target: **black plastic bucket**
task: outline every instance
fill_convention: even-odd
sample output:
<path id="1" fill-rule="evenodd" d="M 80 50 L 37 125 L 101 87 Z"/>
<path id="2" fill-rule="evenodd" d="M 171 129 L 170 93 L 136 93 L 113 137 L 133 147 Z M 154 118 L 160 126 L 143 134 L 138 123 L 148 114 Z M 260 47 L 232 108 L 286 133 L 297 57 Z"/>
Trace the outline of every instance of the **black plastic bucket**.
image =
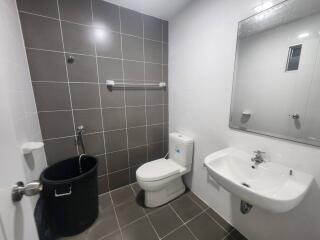
<path id="1" fill-rule="evenodd" d="M 77 156 L 57 163 L 45 169 L 41 175 L 40 180 L 43 185 L 43 189 L 41 196 L 45 201 L 48 214 L 49 225 L 56 234 L 60 236 L 70 236 L 78 234 L 87 229 L 96 219 L 98 215 L 98 197 L 97 174 L 97 162 L 96 158 L 89 156 L 82 156 L 79 162 L 79 156 Z"/>

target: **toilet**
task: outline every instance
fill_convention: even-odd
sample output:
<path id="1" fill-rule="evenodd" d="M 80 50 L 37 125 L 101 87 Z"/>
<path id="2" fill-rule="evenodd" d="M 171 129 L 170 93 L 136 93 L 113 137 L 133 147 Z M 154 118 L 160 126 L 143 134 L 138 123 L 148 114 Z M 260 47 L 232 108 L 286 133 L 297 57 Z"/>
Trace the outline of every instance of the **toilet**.
<path id="1" fill-rule="evenodd" d="M 136 172 L 136 176 L 138 184 L 145 192 L 145 206 L 152 208 L 160 206 L 172 200 L 185 192 L 185 186 L 182 180 L 183 175 L 191 171 L 191 168 L 193 156 L 193 139 L 179 133 L 169 133 L 169 159 L 163 158 L 146 163 L 139 167 Z"/>

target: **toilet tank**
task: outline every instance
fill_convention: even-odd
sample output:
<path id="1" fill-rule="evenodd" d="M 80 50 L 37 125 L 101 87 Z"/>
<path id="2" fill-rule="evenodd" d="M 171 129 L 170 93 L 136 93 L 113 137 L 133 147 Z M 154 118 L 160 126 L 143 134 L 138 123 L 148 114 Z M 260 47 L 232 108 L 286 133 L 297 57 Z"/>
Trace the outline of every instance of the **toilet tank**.
<path id="1" fill-rule="evenodd" d="M 179 133 L 175 132 L 176 133 L 170 133 L 169 136 L 169 158 L 177 163 L 182 166 L 187 167 L 191 165 L 192 164 L 193 154 L 193 139 L 189 137 Z"/>

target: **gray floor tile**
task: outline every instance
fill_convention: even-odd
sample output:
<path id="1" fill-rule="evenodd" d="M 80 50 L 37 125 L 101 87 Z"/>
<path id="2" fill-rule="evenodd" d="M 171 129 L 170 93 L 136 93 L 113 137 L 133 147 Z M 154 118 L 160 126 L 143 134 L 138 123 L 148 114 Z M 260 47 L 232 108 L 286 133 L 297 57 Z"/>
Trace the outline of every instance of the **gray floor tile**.
<path id="1" fill-rule="evenodd" d="M 208 208 L 207 204 L 205 203 L 192 192 L 190 190 L 187 194 L 199 207 L 203 210 Z"/>
<path id="2" fill-rule="evenodd" d="M 122 234 L 118 231 L 114 233 L 109 235 L 102 238 L 101 240 L 122 240 L 121 235 Z M 92 239 L 87 239 L 90 240 Z M 92 240 L 94 240 L 93 238 Z"/>
<path id="3" fill-rule="evenodd" d="M 134 183 L 131 185 L 134 191 L 135 195 L 139 195 L 137 194 L 142 190 L 138 183 Z"/>
<path id="4" fill-rule="evenodd" d="M 131 201 L 123 204 L 117 207 L 116 206 L 116 211 L 120 226 L 121 227 L 122 227 L 129 224 L 138 219 L 144 216 L 145 214 L 142 207 L 139 206 L 135 201 Z"/>
<path id="5" fill-rule="evenodd" d="M 234 229 L 229 223 L 225 220 L 216 212 L 212 209 L 209 208 L 206 212 L 209 216 L 213 218 L 225 231 L 230 232 Z"/>
<path id="6" fill-rule="evenodd" d="M 98 239 L 104 236 L 112 233 L 118 229 L 118 227 L 115 213 L 113 208 L 107 208 L 102 211 L 101 210 L 98 218 L 94 224 L 92 225 L 88 231 L 88 239 Z"/>
<path id="7" fill-rule="evenodd" d="M 187 224 L 187 225 L 195 236 L 200 240 L 206 240 L 210 239 L 219 240 L 224 238 L 227 234 L 220 226 L 205 213 L 202 213 L 202 214 L 191 221 Z"/>
<path id="8" fill-rule="evenodd" d="M 146 217 L 145 217 L 130 225 L 122 230 L 123 236 L 123 240 L 156 240 L 158 239 L 151 225 L 148 221 Z"/>
<path id="9" fill-rule="evenodd" d="M 178 227 L 183 224 L 182 222 L 170 207 L 168 205 L 156 212 L 150 214 L 149 217 L 158 234 L 161 238 L 163 237 Z"/>
<path id="10" fill-rule="evenodd" d="M 129 186 L 125 186 L 125 187 L 115 190 L 111 192 L 111 196 L 113 200 L 114 205 L 117 206 L 126 202 L 133 201 L 135 200 L 135 197 L 132 188 Z"/>
<path id="11" fill-rule="evenodd" d="M 184 227 L 182 227 L 171 233 L 163 239 L 166 240 L 196 240 L 195 238 L 186 227 L 182 226 Z"/>
<path id="12" fill-rule="evenodd" d="M 183 196 L 179 198 L 173 202 L 171 204 L 175 211 L 177 212 L 180 217 L 184 222 L 188 221 L 194 217 L 201 212 L 201 210 L 199 206 L 194 202 L 186 195 L 183 195 Z"/>
<path id="13" fill-rule="evenodd" d="M 229 240 L 247 240 L 247 238 L 242 235 L 237 229 L 234 229 L 226 239 Z"/>

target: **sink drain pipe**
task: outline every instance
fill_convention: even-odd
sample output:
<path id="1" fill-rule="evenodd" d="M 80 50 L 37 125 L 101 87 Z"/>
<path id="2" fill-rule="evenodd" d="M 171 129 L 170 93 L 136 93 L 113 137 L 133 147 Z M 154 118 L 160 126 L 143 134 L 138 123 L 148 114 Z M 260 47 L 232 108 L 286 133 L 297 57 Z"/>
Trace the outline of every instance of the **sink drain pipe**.
<path id="1" fill-rule="evenodd" d="M 241 201 L 240 206 L 240 210 L 242 214 L 248 214 L 252 208 L 253 206 L 250 204 L 242 200 Z"/>

